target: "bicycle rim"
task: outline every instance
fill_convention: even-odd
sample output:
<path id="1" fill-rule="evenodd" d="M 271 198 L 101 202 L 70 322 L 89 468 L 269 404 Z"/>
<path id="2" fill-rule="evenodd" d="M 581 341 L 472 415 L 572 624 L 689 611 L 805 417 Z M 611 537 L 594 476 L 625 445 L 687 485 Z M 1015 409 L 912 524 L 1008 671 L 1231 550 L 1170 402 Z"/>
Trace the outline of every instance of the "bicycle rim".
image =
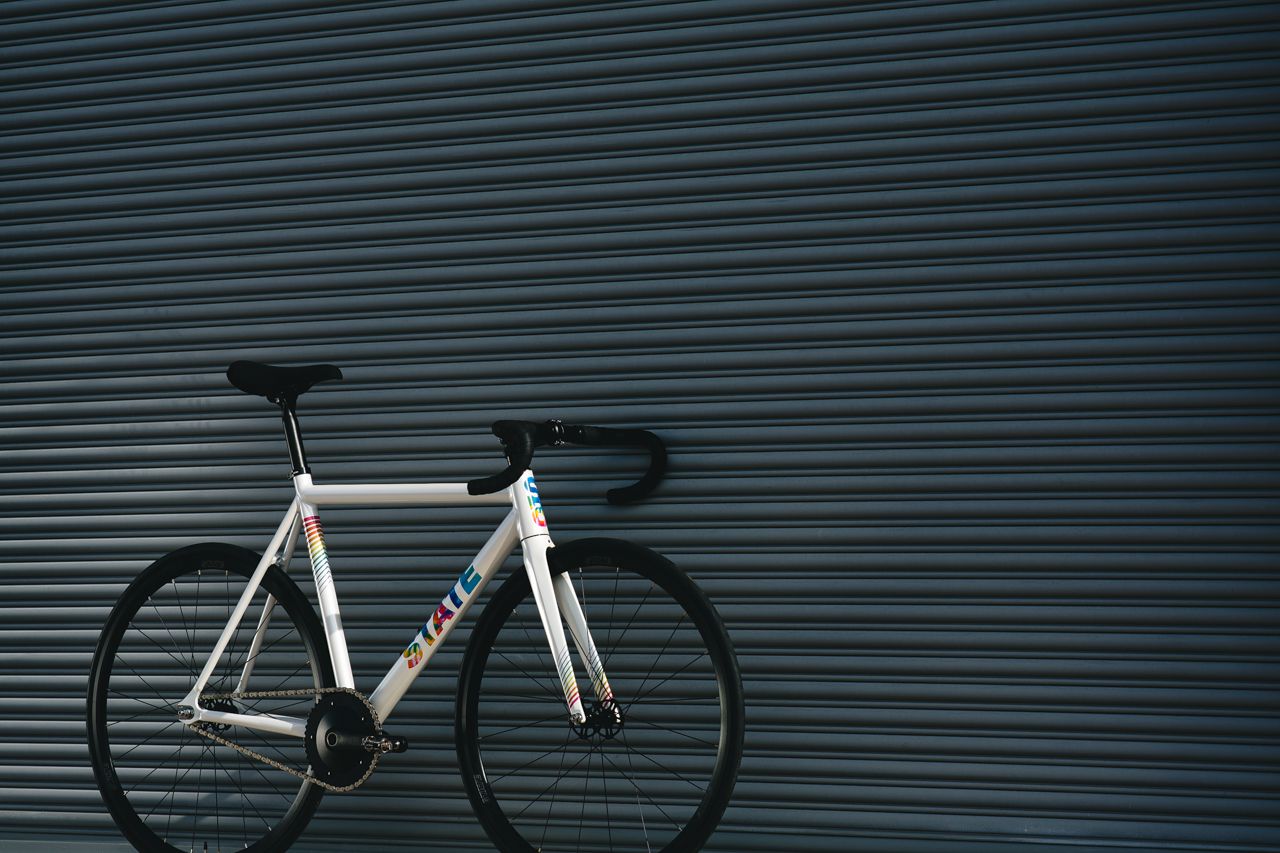
<path id="1" fill-rule="evenodd" d="M 696 585 L 662 557 L 624 543 L 598 540 L 559 548 L 553 571 L 568 573 L 579 596 L 623 718 L 620 728 L 606 726 L 584 731 L 571 728 L 538 613 L 523 573 L 512 577 L 495 596 L 476 627 L 465 661 L 459 698 L 458 750 L 466 784 L 478 817 L 495 844 L 503 851 L 679 851 L 699 849 L 718 823 L 732 790 L 741 753 L 743 714 L 740 681 L 732 647 L 717 614 Z M 593 694 L 579 663 L 578 675 L 585 702 Z"/>

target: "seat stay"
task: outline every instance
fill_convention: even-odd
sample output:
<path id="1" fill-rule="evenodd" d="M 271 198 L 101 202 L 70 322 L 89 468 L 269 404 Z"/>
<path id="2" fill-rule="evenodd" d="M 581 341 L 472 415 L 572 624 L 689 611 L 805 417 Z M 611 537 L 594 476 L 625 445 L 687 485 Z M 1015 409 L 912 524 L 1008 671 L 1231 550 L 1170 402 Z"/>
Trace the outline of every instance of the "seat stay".
<path id="1" fill-rule="evenodd" d="M 276 603 L 274 596 L 268 593 L 260 614 L 240 676 L 234 689 L 237 693 L 246 691 L 258 657 L 261 651 Z M 284 546 L 277 556 L 275 562 L 282 570 L 287 573 L 298 534 L 299 516 L 295 514 L 291 527 L 284 541 Z"/>
<path id="2" fill-rule="evenodd" d="M 274 596 L 268 593 L 259 616 L 258 622 L 253 635 L 242 670 L 233 692 L 240 693 L 248 690 L 249 680 L 255 667 L 256 659 L 260 654 L 267 631 L 269 627 L 276 602 Z"/>
<path id="3" fill-rule="evenodd" d="M 200 674 L 189 691 L 177 705 L 192 709 L 191 715 L 183 720 L 189 724 L 202 720 L 207 711 L 200 706 L 199 698 L 212 675 L 259 587 L 269 567 L 276 562 L 284 547 L 292 551 L 293 539 L 297 534 L 297 521 L 300 502 L 295 498 L 278 527 L 232 612 Z"/>

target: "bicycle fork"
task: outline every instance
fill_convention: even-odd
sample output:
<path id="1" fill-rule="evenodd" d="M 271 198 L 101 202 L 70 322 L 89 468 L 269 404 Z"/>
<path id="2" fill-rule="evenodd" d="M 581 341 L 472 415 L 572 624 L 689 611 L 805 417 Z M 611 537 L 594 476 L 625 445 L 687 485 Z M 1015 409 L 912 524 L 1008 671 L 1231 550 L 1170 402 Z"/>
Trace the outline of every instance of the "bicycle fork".
<path id="1" fill-rule="evenodd" d="M 553 547 L 534 477 L 529 470 L 511 488 L 512 501 L 517 513 L 519 532 L 525 567 L 562 688 L 571 721 L 577 726 L 585 723 L 587 718 L 569 651 L 564 626 L 568 626 L 580 658 L 590 678 L 598 707 L 616 708 L 610 686 L 583 611 L 568 573 L 561 573 L 552 579 L 547 552 Z"/>

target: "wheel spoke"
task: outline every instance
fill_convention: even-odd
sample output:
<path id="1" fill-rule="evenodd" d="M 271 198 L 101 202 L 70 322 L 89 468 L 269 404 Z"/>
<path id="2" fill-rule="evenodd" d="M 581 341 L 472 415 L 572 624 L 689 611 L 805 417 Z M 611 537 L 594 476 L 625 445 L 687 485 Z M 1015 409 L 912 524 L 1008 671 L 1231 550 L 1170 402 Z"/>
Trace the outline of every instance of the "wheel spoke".
<path id="1" fill-rule="evenodd" d="M 648 672 L 635 692 L 641 694 L 650 677 L 651 677 L 658 661 L 665 652 L 680 626 L 684 622 L 685 615 L 682 611 L 680 618 L 672 628 L 671 632 L 664 643 L 662 648 L 654 657 L 652 661 Z"/>
<path id="2" fill-rule="evenodd" d="M 665 731 L 670 733 L 696 742 L 713 749 L 718 749 L 718 743 L 705 740 L 693 736 L 681 731 L 665 726 L 658 725 L 642 719 L 629 718 L 628 723 L 637 723 L 658 730 Z"/>
<path id="3" fill-rule="evenodd" d="M 464 666 L 463 691 L 458 704 L 470 718 L 458 746 L 470 794 L 498 807 L 479 814 L 500 848 L 517 835 L 531 848 L 549 851 L 660 850 L 679 842 L 688 845 L 704 842 L 728 801 L 737 757 L 724 752 L 740 748 L 731 726 L 740 726 L 740 690 L 723 667 L 731 652 L 722 631 L 701 632 L 709 606 L 699 592 L 667 564 L 651 564 L 637 571 L 607 558 L 590 564 L 572 563 L 566 567 L 584 612 L 615 690 L 624 686 L 620 731 L 598 702 L 587 708 L 588 719 L 563 738 L 556 727 L 563 714 L 537 715 L 534 703 L 558 696 L 531 668 L 523 652 L 546 646 L 529 587 L 522 579 L 509 581 L 496 593 L 477 628 Z"/>
<path id="4" fill-rule="evenodd" d="M 199 670 L 197 651 L 210 630 L 226 630 L 241 580 L 249 578 L 257 562 L 220 549 L 207 555 L 225 563 L 227 570 L 203 569 L 200 555 L 165 558 L 140 575 L 122 597 L 97 650 L 103 661 L 92 686 L 91 707 L 106 709 L 90 730 L 91 754 L 107 766 L 114 792 L 103 787 L 109 809 L 121 825 L 142 823 L 145 844 L 196 850 L 244 849 L 301 829 L 295 823 L 309 819 L 311 809 L 306 807 L 322 790 L 283 772 L 268 773 L 262 763 L 208 739 L 177 718 L 175 684 L 186 691 Z M 298 609 L 310 605 L 281 573 L 267 575 L 263 589 L 278 602 L 270 634 L 254 654 L 243 622 L 235 626 L 205 694 L 225 693 L 233 687 L 244 663 L 254 661 L 265 685 L 277 681 L 273 688 L 320 688 L 322 635 L 310 632 Z M 291 738 L 287 741 L 243 727 L 233 728 L 237 741 L 243 738 L 253 750 L 289 766 L 306 765 L 303 739 Z M 206 707 L 243 713 L 297 713 L 316 701 L 311 692 L 301 696 L 259 697 L 246 702 L 204 703 Z"/>
<path id="5" fill-rule="evenodd" d="M 193 814 L 192 829 L 192 843 L 191 848 L 194 852 L 196 844 L 196 829 L 198 825 L 200 802 L 200 797 L 203 769 L 203 760 L 204 756 L 207 751 L 207 747 L 202 741 L 201 746 L 201 753 L 199 766 L 196 772 L 196 795 L 193 808 L 197 812 Z"/>
<path id="6" fill-rule="evenodd" d="M 614 623 L 614 618 L 618 597 L 618 587 L 621 576 L 621 571 L 620 567 L 614 566 L 614 582 L 612 595 L 610 603 L 610 609 L 608 625 L 611 628 Z"/>
<path id="7" fill-rule="evenodd" d="M 166 840 L 171 827 L 174 802 L 176 798 L 171 797 L 169 801 L 169 808 L 166 823 L 165 838 Z M 190 730 L 184 726 L 182 733 L 182 741 L 180 747 L 186 745 L 191 734 Z M 175 777 L 174 786 L 170 792 L 176 790 L 177 780 L 177 768 L 175 768 Z"/>
<path id="8" fill-rule="evenodd" d="M 256 797 L 246 795 L 244 798 L 245 802 L 249 804 L 254 813 L 267 829 L 271 830 L 271 823 L 260 812 L 255 803 Z M 247 761 L 251 767 L 257 770 L 254 760 L 241 756 L 242 762 Z"/>
<path id="9" fill-rule="evenodd" d="M 298 763 L 297 758 L 291 756 L 278 746 L 265 738 L 262 734 L 255 730 L 247 727 L 239 727 L 243 730 L 255 737 L 264 746 L 269 748 L 275 752 L 282 763 Z M 296 740 L 301 745 L 304 741 Z"/>
<path id="10" fill-rule="evenodd" d="M 622 740 L 624 745 L 628 751 L 660 768 L 665 772 L 677 778 L 698 790 L 705 792 L 706 786 L 700 786 L 677 771 L 669 768 L 649 755 L 645 752 L 634 749 L 627 743 L 624 735 Z"/>
<path id="11" fill-rule="evenodd" d="M 126 718 L 106 723 L 108 729 L 119 724 L 124 723 L 131 722 L 140 718 L 141 717 L 149 715 L 149 711 L 143 711 Z M 156 709 L 164 711 L 168 713 L 168 709 Z M 157 706 L 148 706 L 151 708 L 155 708 Z"/>
<path id="12" fill-rule="evenodd" d="M 685 671 L 700 660 L 707 657 L 705 651 L 691 660 L 653 686 L 650 690 L 631 699 L 628 705 L 628 709 L 633 705 L 641 701 L 651 695 L 663 685 L 668 682 L 673 678 Z"/>
<path id="13" fill-rule="evenodd" d="M 142 746 L 152 741 L 171 726 L 177 723 L 176 720 L 166 724 L 141 741 L 120 754 L 113 757 L 113 761 L 118 762 Z"/>
<path id="14" fill-rule="evenodd" d="M 141 703 L 145 705 L 149 708 L 158 711 L 167 715 L 173 713 L 173 706 L 159 706 L 151 704 L 149 701 L 142 699 L 114 688 L 108 688 L 108 692 L 129 700 Z M 160 696 L 159 698 L 163 701 L 165 697 Z M 128 668 L 132 670 L 132 666 Z"/>
<path id="15" fill-rule="evenodd" d="M 569 737 L 562 746 L 557 748 L 561 753 L 561 762 L 557 777 L 548 785 L 531 801 L 512 817 L 512 821 L 516 820 L 540 800 L 548 791 L 552 791 L 552 806 L 554 806 L 555 791 L 561 781 L 585 761 L 590 754 L 590 750 L 566 770 L 563 766 L 567 752 L 564 748 L 568 746 L 573 737 Z M 548 823 L 550 820 L 550 808 L 548 814 Z"/>
<path id="16" fill-rule="evenodd" d="M 166 797 L 157 802 L 152 809 L 143 819 L 144 821 L 152 816 L 156 808 L 164 802 L 165 798 L 171 798 L 177 792 L 179 783 L 190 773 L 193 767 L 188 765 L 183 771 L 181 777 L 175 779 L 174 786 L 166 795 Z M 171 799 L 170 810 L 174 806 Z"/>
<path id="17" fill-rule="evenodd" d="M 133 673 L 151 693 L 165 705 L 157 710 L 162 710 L 167 713 L 174 707 L 174 703 L 167 697 L 163 695 L 147 681 L 145 676 L 140 673 L 131 665 L 121 657 L 117 657 L 115 662 L 121 663 Z M 123 692 L 117 689 L 111 690 L 122 696 L 141 702 L 144 700 Z"/>
<path id="18" fill-rule="evenodd" d="M 252 660 L 258 657 L 272 645 L 278 642 L 285 637 L 289 636 L 288 631 L 278 637 L 270 645 L 264 644 L 252 658 L 248 657 L 253 645 L 253 638 L 251 637 L 241 653 L 240 658 L 236 660 L 232 667 L 232 671 L 239 671 Z M 278 603 L 273 601 L 272 604 L 272 613 Z M 267 602 L 265 598 L 262 605 L 265 612 Z M 255 624 L 254 635 L 258 632 Z"/>
<path id="19" fill-rule="evenodd" d="M 188 666 L 180 657 L 176 656 L 148 634 L 145 630 L 135 625 L 131 625 L 134 631 L 162 651 L 176 662 L 183 666 L 188 668 L 188 672 L 192 672 Z"/>
<path id="20" fill-rule="evenodd" d="M 559 783 L 565 776 L 564 763 L 568 753 L 567 747 L 572 735 L 571 731 L 566 739 L 565 746 L 561 751 L 560 765 L 558 770 L 559 774 L 553 783 L 550 799 L 548 803 L 547 814 L 543 826 L 542 838 L 539 848 L 545 848 L 546 836 L 549 830 L 559 787 Z"/>
<path id="21" fill-rule="evenodd" d="M 500 691 L 495 690 L 486 694 L 487 698 L 515 698 L 526 699 L 541 702 L 547 701 L 548 696 L 546 692 L 537 694 L 509 691 L 504 690 Z M 559 703 L 561 697 L 552 697 Z M 565 713 L 562 718 L 568 716 Z"/>
<path id="22" fill-rule="evenodd" d="M 562 697 L 553 691 L 543 683 L 517 663 L 509 658 L 507 655 L 500 651 L 495 649 L 494 652 L 505 661 L 518 670 L 532 681 L 542 686 L 547 694 L 557 701 L 561 701 Z"/>
<path id="23" fill-rule="evenodd" d="M 605 756 L 602 749 L 601 754 L 601 787 L 604 798 L 604 802 L 606 818 L 606 828 L 609 840 L 609 845 L 611 851 L 613 848 L 612 820 L 608 790 L 608 775 L 605 771 Z"/>
<path id="24" fill-rule="evenodd" d="M 586 772 L 583 779 L 583 790 L 580 807 L 577 839 L 575 850 L 581 850 L 581 842 L 582 832 L 585 821 L 587 803 L 590 788 L 591 768 L 591 760 L 592 754 L 597 750 L 593 749 L 587 753 L 586 760 Z"/>
<path id="25" fill-rule="evenodd" d="M 283 689 L 284 685 L 297 677 L 305 667 L 309 666 L 309 662 L 304 662 L 297 667 L 291 672 L 287 674 L 264 692 L 269 692 Z M 311 697 L 311 701 L 314 701 L 314 697 Z"/>
<path id="26" fill-rule="evenodd" d="M 221 658 L 223 674 L 219 676 L 219 683 L 225 689 L 228 679 L 234 677 L 237 641 L 243 624 L 243 617 L 233 631 Z M 230 623 L 233 609 L 231 598 L 230 573 L 224 574 L 225 612 L 223 619 L 224 626 Z"/>
<path id="27" fill-rule="evenodd" d="M 195 673 L 195 631 L 196 627 L 194 621 L 188 624 L 184 614 L 179 588 L 176 577 L 165 586 L 172 586 L 174 595 L 178 609 L 180 618 L 184 628 L 189 628 L 185 632 L 188 638 L 188 644 L 191 655 L 191 661 L 189 665 L 189 671 Z"/>
<path id="28" fill-rule="evenodd" d="M 616 763 L 606 755 L 602 754 L 606 761 L 617 770 L 624 780 L 633 787 L 640 796 L 642 796 L 670 821 L 673 826 L 679 831 L 683 829 L 683 825 L 670 816 L 661 805 L 639 787 Z"/>
<path id="29" fill-rule="evenodd" d="M 239 785 L 243 802 L 247 804 L 258 818 L 269 830 L 271 826 L 270 822 L 264 817 L 258 809 L 255 803 L 255 797 L 244 791 L 243 782 L 242 780 Z M 253 766 L 254 761 L 236 752 L 240 763 L 247 761 Z M 245 834 L 246 841 L 247 839 L 247 828 L 244 826 L 246 813 L 242 810 L 242 830 Z"/>
<path id="30" fill-rule="evenodd" d="M 171 640 L 175 639 L 172 632 L 168 627 L 163 615 L 157 606 L 154 599 L 150 599 L 150 603 L 152 608 Z M 181 646 L 175 642 L 174 647 L 179 656 L 174 659 L 183 664 L 181 660 Z M 189 666 L 189 671 L 193 671 Z"/>
<path id="31" fill-rule="evenodd" d="M 296 707 L 296 706 L 309 703 L 313 704 L 315 700 L 314 695 L 277 705 L 273 704 L 269 711 L 262 710 L 259 705 L 272 700 L 267 698 L 247 699 L 240 699 L 235 701 L 243 703 L 242 712 L 252 712 L 260 714 L 266 713 L 277 714 Z"/>
<path id="32" fill-rule="evenodd" d="M 517 725 L 484 735 L 479 738 L 481 740 L 488 740 L 503 734 L 545 724 L 549 722 L 559 721 L 563 724 L 564 715 L 558 713 L 557 715 Z"/>
<path id="33" fill-rule="evenodd" d="M 185 745 L 185 740 L 179 743 L 178 747 L 163 760 L 157 764 L 140 779 L 133 783 L 133 787 L 130 792 L 138 790 L 142 784 L 156 772 L 164 766 L 181 752 Z"/>
<path id="34" fill-rule="evenodd" d="M 254 770 L 273 790 L 276 794 L 287 801 L 293 800 L 290 796 L 280 791 L 279 787 L 268 777 L 263 772 L 258 761 L 253 760 L 248 763 Z"/>
<path id="35" fill-rule="evenodd" d="M 622 639 L 627 633 L 647 601 L 654 587 L 651 582 L 649 586 L 645 591 L 644 595 L 629 619 L 622 631 L 617 637 L 612 639 L 610 650 L 602 664 L 606 667 L 611 659 L 615 649 L 622 645 Z"/>
<path id="36" fill-rule="evenodd" d="M 217 850 L 221 851 L 221 834 L 220 801 L 218 779 L 218 770 L 220 766 L 217 755 L 217 749 L 214 747 L 209 747 L 209 755 L 213 762 L 214 766 L 214 770 L 211 775 L 214 788 L 213 796 L 214 814 L 214 822 L 215 838 L 217 842 Z"/>
<path id="37" fill-rule="evenodd" d="M 250 662 L 255 660 L 268 651 L 290 636 L 290 633 L 283 633 L 274 640 L 262 646 L 257 653 L 246 659 L 243 663 L 237 666 L 247 665 Z M 302 666 L 308 665 L 306 662 Z"/>
<path id="38" fill-rule="evenodd" d="M 563 746 L 554 747 L 522 765 L 494 778 L 492 782 L 498 782 L 531 766 L 542 759 L 564 748 L 564 744 Z M 566 745 L 570 741 L 567 738 Z"/>
<path id="39" fill-rule="evenodd" d="M 539 656 L 539 652 L 531 650 L 547 649 L 549 643 L 544 634 L 541 642 L 536 642 L 530 634 L 527 620 L 520 618 L 520 624 L 528 643 L 528 647 L 535 656 Z M 502 655 L 504 659 L 521 670 L 531 680 L 537 683 L 558 701 L 563 700 L 563 694 L 548 686 L 544 680 L 536 678 L 520 667 L 504 655 Z"/>

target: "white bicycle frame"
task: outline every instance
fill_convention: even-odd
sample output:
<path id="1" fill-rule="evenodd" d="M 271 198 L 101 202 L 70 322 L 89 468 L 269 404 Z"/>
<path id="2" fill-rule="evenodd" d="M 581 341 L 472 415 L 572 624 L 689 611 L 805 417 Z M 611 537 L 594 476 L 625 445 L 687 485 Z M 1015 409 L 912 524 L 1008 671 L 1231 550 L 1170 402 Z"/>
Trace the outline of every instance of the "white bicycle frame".
<path id="1" fill-rule="evenodd" d="M 263 732 L 305 737 L 307 719 L 285 715 L 236 713 L 201 707 L 199 698 L 250 605 L 269 566 L 287 567 L 301 529 L 305 534 L 325 632 L 337 687 L 355 688 L 339 604 L 328 559 L 318 507 L 336 505 L 373 507 L 442 504 L 509 504 L 511 509 L 368 698 L 383 723 L 495 574 L 518 540 L 522 548 L 524 565 L 563 690 L 569 717 L 578 724 L 586 719 L 564 628 L 566 622 L 599 703 L 614 698 L 571 579 L 563 573 L 552 579 L 546 554 L 552 544 L 532 471 L 526 470 L 512 487 L 494 494 L 470 495 L 465 483 L 318 485 L 306 473 L 294 476 L 296 497 L 285 514 L 196 681 L 180 704 L 191 710 L 182 720 L 190 726 L 200 722 L 241 726 Z M 275 602 L 267 595 L 234 693 L 248 691 L 255 658 L 265 636 Z"/>

